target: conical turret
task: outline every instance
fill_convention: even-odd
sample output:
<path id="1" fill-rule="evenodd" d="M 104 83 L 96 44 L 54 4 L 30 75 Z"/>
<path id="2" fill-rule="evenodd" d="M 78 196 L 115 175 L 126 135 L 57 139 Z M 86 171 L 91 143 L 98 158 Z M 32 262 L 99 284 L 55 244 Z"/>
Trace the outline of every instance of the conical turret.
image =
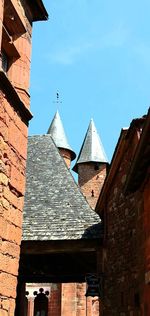
<path id="1" fill-rule="evenodd" d="M 96 129 L 93 119 L 91 119 L 90 123 L 83 142 L 82 146 L 75 165 L 73 168 L 73 169 L 76 173 L 78 169 L 78 165 L 82 163 L 93 162 L 104 163 L 108 163 L 108 160 L 104 150 L 103 145 Z"/>
<path id="2" fill-rule="evenodd" d="M 58 111 L 57 111 L 52 121 L 48 130 L 47 134 L 50 134 L 55 144 L 59 149 L 61 154 L 69 167 L 70 167 L 70 162 L 75 159 L 76 155 L 74 151 L 71 148 L 68 142 L 64 129 L 60 116 Z"/>
<path id="3" fill-rule="evenodd" d="M 103 147 L 102 143 L 95 126 L 93 119 L 91 119 L 90 123 L 85 136 L 82 146 L 75 165 L 73 168 L 74 171 L 78 173 L 78 183 L 81 188 L 82 192 L 87 199 L 91 207 L 94 209 L 98 198 L 104 181 L 106 176 L 106 169 L 108 162 L 108 160 Z"/>

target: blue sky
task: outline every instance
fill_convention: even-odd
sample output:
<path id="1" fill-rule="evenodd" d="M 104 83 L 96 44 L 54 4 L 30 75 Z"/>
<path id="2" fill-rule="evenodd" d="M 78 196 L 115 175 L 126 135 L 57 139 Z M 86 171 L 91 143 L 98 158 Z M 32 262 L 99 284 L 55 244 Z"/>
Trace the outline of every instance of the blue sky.
<path id="1" fill-rule="evenodd" d="M 148 0 L 139 1 L 131 0 L 122 1 L 116 0 L 43 0 L 49 15 L 49 21 L 34 23 L 32 43 L 32 57 L 30 91 L 31 97 L 31 110 L 34 116 L 30 124 L 29 134 L 45 134 L 58 107 L 70 145 L 73 150 L 78 154 L 90 120 L 92 117 L 99 133 L 109 160 L 110 161 L 122 127 L 127 127 L 133 118 L 140 117 L 147 112 L 150 102 L 150 25 L 149 20 L 150 4 Z M 61 104 L 55 103 L 57 90 L 59 91 Z"/>

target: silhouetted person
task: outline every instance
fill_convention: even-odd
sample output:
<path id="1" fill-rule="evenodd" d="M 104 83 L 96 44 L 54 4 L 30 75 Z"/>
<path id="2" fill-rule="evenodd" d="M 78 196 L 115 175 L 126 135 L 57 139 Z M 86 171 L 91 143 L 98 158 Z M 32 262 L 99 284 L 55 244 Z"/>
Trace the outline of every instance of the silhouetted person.
<path id="1" fill-rule="evenodd" d="M 50 293 L 47 291 L 44 293 L 43 294 L 44 290 L 43 288 L 40 288 L 39 291 L 41 293 L 37 294 L 37 292 L 34 292 L 34 295 L 36 295 L 34 302 L 34 316 L 48 316 L 48 300 L 47 295 Z"/>

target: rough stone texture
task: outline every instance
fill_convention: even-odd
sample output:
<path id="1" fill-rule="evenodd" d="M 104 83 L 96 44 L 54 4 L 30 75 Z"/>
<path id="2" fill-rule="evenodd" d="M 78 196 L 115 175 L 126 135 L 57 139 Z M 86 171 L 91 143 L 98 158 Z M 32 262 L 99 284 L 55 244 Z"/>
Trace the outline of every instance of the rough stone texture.
<path id="1" fill-rule="evenodd" d="M 148 272 L 149 270 L 149 210 L 149 199 L 150 191 L 149 180 L 146 180 L 141 185 L 138 190 L 132 193 L 125 190 L 126 179 L 128 178 L 137 147 L 140 140 L 141 124 L 137 126 L 132 125 L 128 132 L 124 132 L 123 136 L 120 140 L 110 168 L 110 172 L 104 186 L 97 208 L 103 218 L 105 229 L 103 257 L 104 284 L 103 315 L 112 316 L 150 315 L 150 299 L 149 284 L 145 285 L 145 267 Z M 149 174 L 146 176 L 149 179 Z"/>
<path id="2" fill-rule="evenodd" d="M 0 255 L 0 294 L 2 299 L 2 303 L 0 309 L 0 314 L 3 313 L 7 315 L 13 315 L 16 295 L 16 288 L 18 269 L 20 246 L 22 231 L 22 216 L 23 198 L 25 187 L 25 166 L 26 158 L 25 160 L 27 145 L 27 127 L 23 121 L 18 117 L 16 120 L 16 114 L 7 101 L 1 91 L 0 93 L 0 184 L 0 246 L 1 250 Z M 23 128 L 21 129 L 21 124 Z"/>
<path id="3" fill-rule="evenodd" d="M 80 187 L 83 194 L 87 200 L 90 206 L 94 209 L 95 209 L 96 204 L 103 185 L 106 175 L 106 165 L 104 162 L 103 164 L 91 162 L 92 163 L 83 163 L 78 165 L 78 182 Z"/>
<path id="4" fill-rule="evenodd" d="M 13 106 L 13 100 L 11 100 L 9 95 L 4 89 L 3 83 L 1 81 L 0 100 L 0 316 L 14 316 L 17 280 L 22 230 L 22 215 L 25 185 L 25 173 L 27 150 L 27 123 L 22 113 L 22 117 L 15 110 Z M 4 75 L 12 88 L 17 92 L 19 97 L 27 109 L 29 106 L 29 96 L 28 91 L 29 85 L 30 63 L 31 37 L 31 26 L 25 15 L 25 12 L 20 0 L 14 0 L 9 3 L 5 1 L 6 8 L 10 10 L 10 4 L 17 12 L 17 20 L 15 20 L 15 26 L 16 28 L 18 19 L 28 31 L 21 34 L 23 35 L 11 33 L 11 28 L 13 23 L 4 10 L 4 1 L 0 0 L 0 51 L 5 50 L 7 45 L 4 35 L 4 29 L 2 29 L 2 24 L 9 29 L 13 44 L 20 55 L 20 58 L 13 57 L 9 49 L 7 53 L 9 60 L 9 67 L 6 75 Z M 2 64 L 0 59 L 0 69 Z M 20 101 L 20 107 L 23 105 Z M 20 32 L 18 28 L 17 31 Z M 5 87 L 7 91 L 6 84 Z"/>

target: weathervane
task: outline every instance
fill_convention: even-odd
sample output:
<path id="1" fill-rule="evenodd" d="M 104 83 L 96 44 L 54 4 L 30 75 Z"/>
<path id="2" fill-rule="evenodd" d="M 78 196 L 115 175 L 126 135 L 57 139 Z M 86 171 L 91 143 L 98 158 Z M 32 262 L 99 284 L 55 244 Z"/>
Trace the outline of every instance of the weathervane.
<path id="1" fill-rule="evenodd" d="M 58 104 L 62 103 L 62 101 L 60 101 L 60 98 L 58 90 L 56 93 L 56 101 L 53 101 L 53 103 L 57 103 Z"/>

